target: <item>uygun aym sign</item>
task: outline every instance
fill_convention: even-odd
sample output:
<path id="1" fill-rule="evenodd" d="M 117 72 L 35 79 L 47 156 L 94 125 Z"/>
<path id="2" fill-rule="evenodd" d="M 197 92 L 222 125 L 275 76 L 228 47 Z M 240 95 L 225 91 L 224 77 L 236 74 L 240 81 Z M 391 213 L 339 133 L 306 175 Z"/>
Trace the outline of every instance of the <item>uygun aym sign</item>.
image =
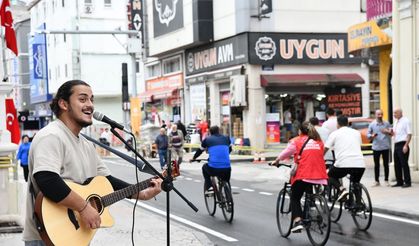
<path id="1" fill-rule="evenodd" d="M 332 108 L 336 110 L 338 109 L 342 111 L 343 114 L 352 117 L 358 117 L 362 116 L 362 97 L 361 88 L 356 87 L 354 88 L 345 88 L 341 87 L 339 88 L 334 88 L 326 89 L 326 94 L 327 104 L 328 108 Z"/>

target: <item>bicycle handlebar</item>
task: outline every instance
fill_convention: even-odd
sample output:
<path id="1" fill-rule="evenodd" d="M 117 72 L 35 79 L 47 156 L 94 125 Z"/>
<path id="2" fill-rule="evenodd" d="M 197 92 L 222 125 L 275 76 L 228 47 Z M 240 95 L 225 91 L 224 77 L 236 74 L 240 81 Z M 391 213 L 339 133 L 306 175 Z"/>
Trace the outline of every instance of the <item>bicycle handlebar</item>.
<path id="1" fill-rule="evenodd" d="M 270 166 L 276 166 L 278 169 L 280 166 L 284 166 L 290 168 L 291 168 L 291 164 L 281 163 L 277 163 L 271 162 L 267 164 Z"/>

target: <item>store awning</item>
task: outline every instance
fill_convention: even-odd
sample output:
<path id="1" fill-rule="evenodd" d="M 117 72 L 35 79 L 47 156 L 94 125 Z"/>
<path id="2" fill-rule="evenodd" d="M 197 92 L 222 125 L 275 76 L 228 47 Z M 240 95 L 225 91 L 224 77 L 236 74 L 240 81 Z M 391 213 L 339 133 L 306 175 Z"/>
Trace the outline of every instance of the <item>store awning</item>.
<path id="1" fill-rule="evenodd" d="M 328 85 L 352 85 L 357 84 L 364 83 L 364 79 L 359 75 L 355 73 L 349 73 L 347 74 L 285 74 L 265 75 L 261 75 L 261 86 L 265 87 L 268 86 L 305 86 Z"/>
<path id="2" fill-rule="evenodd" d="M 153 90 L 147 91 L 143 93 L 139 94 L 139 97 L 142 102 L 152 102 L 150 101 L 161 99 L 168 98 L 174 95 L 174 92 L 178 89 L 174 88 L 165 88 L 163 89 Z"/>

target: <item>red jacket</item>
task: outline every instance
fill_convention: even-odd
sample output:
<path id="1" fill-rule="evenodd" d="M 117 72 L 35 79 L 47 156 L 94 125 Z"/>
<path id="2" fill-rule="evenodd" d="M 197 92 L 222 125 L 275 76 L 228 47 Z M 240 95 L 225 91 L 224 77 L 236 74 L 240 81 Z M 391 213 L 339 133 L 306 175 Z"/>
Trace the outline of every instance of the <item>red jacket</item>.
<path id="1" fill-rule="evenodd" d="M 297 169 L 295 176 L 291 178 L 291 184 L 298 180 L 309 179 L 328 179 L 324 158 L 324 146 L 321 140 L 316 141 L 312 139 L 309 140 L 302 152 L 300 160 L 297 162 L 298 155 L 303 145 L 309 136 L 306 135 L 302 135 L 294 139 L 296 146 L 296 151 L 294 154 L 294 161 L 298 164 Z"/>

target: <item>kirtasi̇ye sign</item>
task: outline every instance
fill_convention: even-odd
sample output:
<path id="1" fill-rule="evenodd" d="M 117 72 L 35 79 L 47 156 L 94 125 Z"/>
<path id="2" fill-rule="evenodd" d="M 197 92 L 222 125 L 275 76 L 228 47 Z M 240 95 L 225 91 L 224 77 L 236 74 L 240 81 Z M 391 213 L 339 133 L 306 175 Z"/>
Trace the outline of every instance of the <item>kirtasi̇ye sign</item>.
<path id="1" fill-rule="evenodd" d="M 391 29 L 391 20 L 386 22 L 385 21 L 381 21 L 383 23 L 380 27 L 374 19 L 370 21 L 355 25 L 349 28 L 348 33 L 348 48 L 349 52 L 350 52 L 366 48 L 376 47 L 381 46 L 388 45 L 392 44 Z"/>
<path id="2" fill-rule="evenodd" d="M 359 59 L 349 57 L 348 50 L 347 35 L 344 33 L 249 33 L 249 62 L 252 64 L 260 64 L 264 65 L 275 64 L 330 64 L 353 63 L 360 63 Z"/>
<path id="3" fill-rule="evenodd" d="M 340 109 L 344 115 L 347 115 L 353 117 L 358 117 L 362 116 L 362 97 L 361 88 L 357 87 L 352 88 L 350 87 L 341 87 L 339 88 L 330 88 L 326 89 L 326 96 L 327 104 L 328 108 L 332 108 L 336 110 Z"/>

